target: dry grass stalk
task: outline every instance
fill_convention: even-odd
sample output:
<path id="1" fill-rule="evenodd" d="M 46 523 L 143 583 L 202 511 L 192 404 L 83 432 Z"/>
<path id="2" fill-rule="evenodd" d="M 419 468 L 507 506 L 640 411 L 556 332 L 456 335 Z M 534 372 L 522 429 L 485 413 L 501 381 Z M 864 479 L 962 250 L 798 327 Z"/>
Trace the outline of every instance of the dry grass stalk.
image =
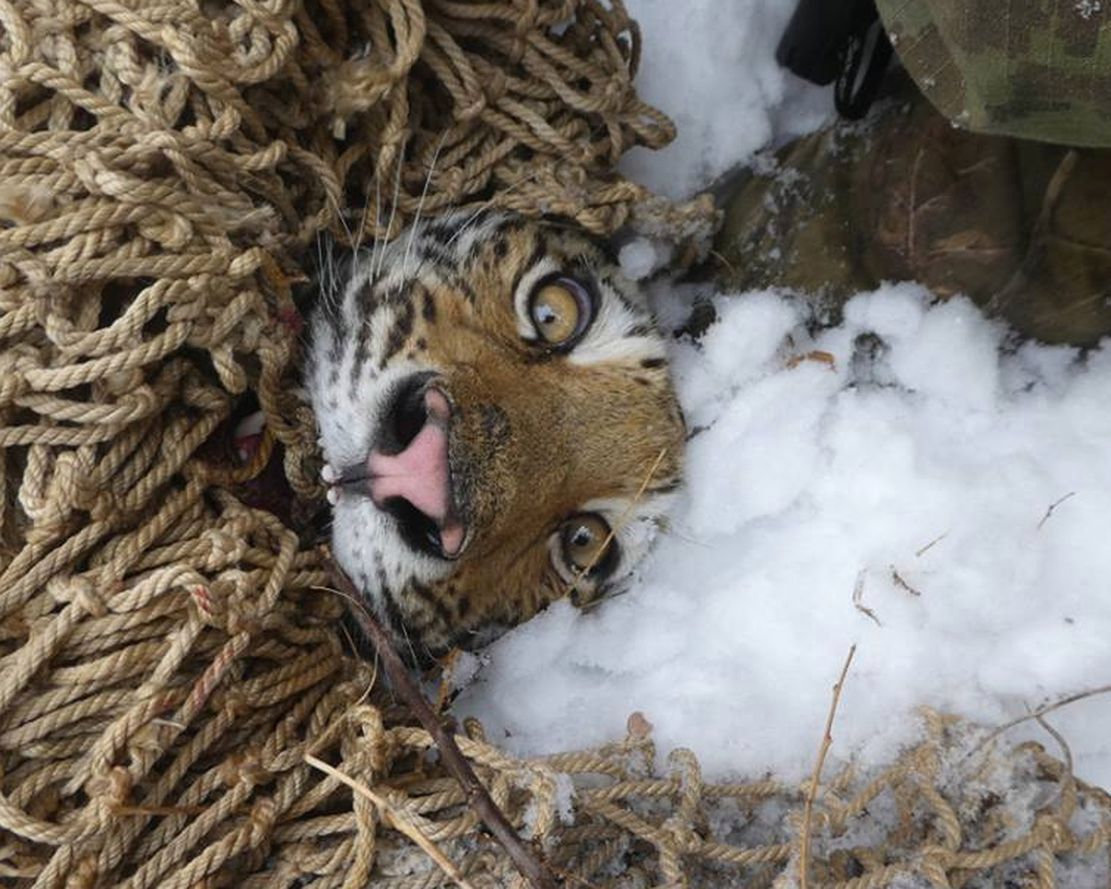
<path id="1" fill-rule="evenodd" d="M 421 848 L 460 889 L 474 889 L 446 854 L 410 820 L 393 806 L 387 798 L 375 792 L 372 788 L 313 755 L 306 752 L 303 757 L 305 762 L 347 786 L 354 792 L 372 802 L 393 827 L 403 833 Z"/>
<path id="2" fill-rule="evenodd" d="M 834 687 L 823 736 L 815 766 L 809 784 L 806 797 L 800 834 L 799 881 L 801 889 L 807 889 L 808 885 L 810 852 L 810 838 L 814 804 L 825 760 L 833 740 L 831 731 L 844 683 L 856 650 L 854 643 L 850 648 L 843 665 L 838 679 Z"/>
<path id="3" fill-rule="evenodd" d="M 911 595 L 917 597 L 921 597 L 921 592 L 915 588 L 907 581 L 903 578 L 894 565 L 890 565 L 890 572 L 892 581 L 895 585 Z"/>
<path id="4" fill-rule="evenodd" d="M 379 884 L 373 835 L 359 829 L 349 787 L 310 779 L 309 750 L 345 768 L 342 749 L 383 753 L 383 775 L 398 788 L 428 779 L 404 770 L 427 751 L 429 732 L 393 723 L 366 698 L 371 672 L 343 651 L 337 602 L 311 592 L 328 579 L 326 564 L 291 527 L 225 490 L 263 472 L 272 448 L 298 498 L 321 498 L 313 418 L 296 393 L 300 315 L 291 288 L 321 231 L 348 243 L 392 236 L 413 217 L 481 203 L 535 214 L 540 206 L 607 234 L 630 221 L 682 238 L 705 232 L 715 217 L 711 201 L 676 207 L 613 175 L 616 158 L 633 145 L 662 146 L 672 127 L 631 89 L 639 41 L 622 3 L 599 0 L 462 3 L 219 0 L 116 4 L 1 0 L 0 107 L 0 402 L 0 644 L 0 882 L 20 889 L 123 885 L 139 889 L 237 886 Z M 566 882 L 609 884 L 628 842 L 650 850 L 637 864 L 645 880 L 712 865 L 747 883 L 786 865 L 792 847 L 785 835 L 691 846 L 721 800 L 779 799 L 793 808 L 802 794 L 769 781 L 717 786 L 629 771 L 629 748 L 648 749 L 647 737 L 542 762 L 577 779 L 576 806 L 596 823 L 542 833 Z M 267 434 L 247 465 L 209 451 L 249 397 L 267 414 Z M 456 787 L 421 798 L 424 815 L 469 844 L 477 832 Z M 1077 836 L 1062 817 L 1054 839 L 1028 833 L 1024 848 L 1105 857 L 1110 830 Z M 915 847 L 884 833 L 864 863 L 875 886 L 883 876 L 868 861 L 914 875 Z M 469 738 L 466 755 L 502 781 L 531 767 L 487 743 Z M 507 884 L 504 855 L 476 857 L 471 880 Z M 1011 845 L 969 868 L 988 875 L 1023 866 Z M 917 784 L 885 783 L 929 807 Z M 951 757 L 945 737 L 931 735 L 926 749 Z M 649 805 L 667 824 L 635 816 Z M 1088 795 L 1089 804 L 1111 814 L 1103 797 Z"/>
<path id="5" fill-rule="evenodd" d="M 630 503 L 625 508 L 619 516 L 595 554 L 588 564 L 576 574 L 575 578 L 565 591 L 564 595 L 569 596 L 574 592 L 578 591 L 578 583 L 590 573 L 604 555 L 616 535 L 627 522 L 632 511 L 643 496 L 648 486 L 668 453 L 668 448 L 663 448 L 656 457 Z"/>

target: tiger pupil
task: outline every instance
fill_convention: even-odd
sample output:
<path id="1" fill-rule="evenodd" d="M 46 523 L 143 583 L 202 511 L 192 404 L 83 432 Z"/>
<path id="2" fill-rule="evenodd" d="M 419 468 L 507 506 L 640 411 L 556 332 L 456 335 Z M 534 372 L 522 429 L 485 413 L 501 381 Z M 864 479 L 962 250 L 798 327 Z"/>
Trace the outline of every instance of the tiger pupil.
<path id="1" fill-rule="evenodd" d="M 593 542 L 594 536 L 592 532 L 585 526 L 580 526 L 574 533 L 572 540 L 573 545 L 577 547 L 584 547 Z"/>
<path id="2" fill-rule="evenodd" d="M 533 297 L 530 308 L 531 319 L 542 339 L 552 345 L 565 345 L 577 334 L 582 311 L 575 293 L 562 283 L 552 283 L 540 287 Z"/>

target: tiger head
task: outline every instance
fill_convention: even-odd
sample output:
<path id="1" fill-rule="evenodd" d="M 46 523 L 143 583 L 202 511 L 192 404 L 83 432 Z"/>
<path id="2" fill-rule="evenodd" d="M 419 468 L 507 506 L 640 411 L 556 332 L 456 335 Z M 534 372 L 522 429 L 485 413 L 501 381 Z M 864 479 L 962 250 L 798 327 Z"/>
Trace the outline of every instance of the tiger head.
<path id="1" fill-rule="evenodd" d="M 458 213 L 420 224 L 386 245 L 356 255 L 333 299 L 324 294 L 312 320 L 307 380 L 318 422 L 333 504 L 333 554 L 369 604 L 411 654 L 423 659 L 456 647 L 472 648 L 566 595 L 579 605 L 596 599 L 628 577 L 662 522 L 680 478 L 685 428 L 668 374 L 665 348 L 643 296 L 601 247 L 576 229 L 514 215 Z"/>

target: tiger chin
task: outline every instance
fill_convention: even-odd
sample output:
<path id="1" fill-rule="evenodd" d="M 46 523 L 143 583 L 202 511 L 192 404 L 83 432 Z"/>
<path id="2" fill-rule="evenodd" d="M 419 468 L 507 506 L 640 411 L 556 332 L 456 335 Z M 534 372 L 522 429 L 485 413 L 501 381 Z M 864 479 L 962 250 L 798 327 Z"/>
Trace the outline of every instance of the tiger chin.
<path id="1" fill-rule="evenodd" d="M 680 478 L 685 435 L 682 416 L 669 376 L 665 346 L 643 295 L 602 247 L 574 228 L 515 215 L 458 213 L 422 223 L 384 246 L 357 254 L 333 298 L 322 298 L 312 319 L 306 380 L 318 423 L 333 516 L 333 555 L 406 654 L 420 663 L 454 648 L 475 648 L 566 595 L 579 606 L 597 599 L 625 582 L 664 522 Z"/>

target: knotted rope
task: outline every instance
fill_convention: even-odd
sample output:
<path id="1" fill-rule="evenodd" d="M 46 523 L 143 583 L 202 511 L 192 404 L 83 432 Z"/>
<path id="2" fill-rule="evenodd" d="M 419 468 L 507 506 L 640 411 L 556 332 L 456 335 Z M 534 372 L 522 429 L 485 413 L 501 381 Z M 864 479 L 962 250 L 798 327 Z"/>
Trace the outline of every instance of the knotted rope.
<path id="1" fill-rule="evenodd" d="M 639 38 L 621 3 L 595 0 L 365 0 L 0 0 L 0 616 L 0 881 L 18 887 L 282 887 L 438 886 L 451 879 L 426 851 L 432 844 L 475 886 L 513 886 L 516 875 L 429 751 L 433 744 L 379 688 L 372 666 L 350 657 L 308 518 L 319 498 L 313 417 L 296 390 L 303 257 L 323 231 L 346 243 L 392 236 L 415 215 L 469 204 L 561 213 L 600 233 L 630 223 L 655 232 L 695 238 L 713 224 L 707 204 L 672 206 L 613 174 L 613 162 L 632 145 L 660 146 L 672 138 L 671 124 L 632 91 Z M 569 885 L 712 883 L 723 872 L 770 884 L 796 857 L 799 790 L 768 781 L 726 786 L 703 783 L 693 756 L 678 752 L 661 778 L 644 732 L 610 748 L 528 762 L 506 756 L 469 725 L 459 744 L 511 821 L 534 837 Z M 936 885 L 962 885 L 975 872 L 1009 866 L 1049 887 L 1057 864 L 1107 850 L 1107 801 L 1036 750 L 1000 756 L 1022 781 L 1060 787 L 1060 798 L 1026 819 L 1017 803 L 991 821 L 946 783 L 945 731 L 861 789 L 845 776 L 819 794 L 812 864 L 823 880 L 857 889 L 884 874 L 919 873 Z M 263 440 L 243 464 L 230 457 L 229 430 L 246 410 L 266 414 Z M 844 838 L 881 811 L 885 793 L 898 816 L 885 841 L 850 843 Z M 757 815 L 775 804 L 788 814 L 777 822 Z"/>

